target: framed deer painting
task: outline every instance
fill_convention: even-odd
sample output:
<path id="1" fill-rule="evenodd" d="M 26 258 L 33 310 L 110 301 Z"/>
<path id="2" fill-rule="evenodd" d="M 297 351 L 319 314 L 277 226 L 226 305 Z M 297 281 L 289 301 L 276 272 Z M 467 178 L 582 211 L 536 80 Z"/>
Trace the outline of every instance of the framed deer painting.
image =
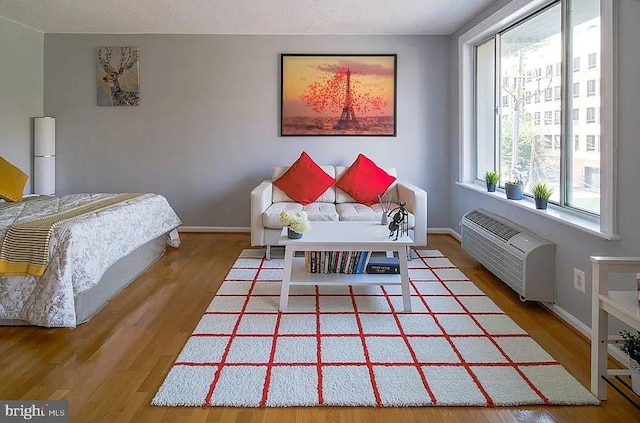
<path id="1" fill-rule="evenodd" d="M 139 106 L 139 52 L 137 47 L 127 46 L 122 47 L 97 47 L 97 102 L 98 106 Z"/>

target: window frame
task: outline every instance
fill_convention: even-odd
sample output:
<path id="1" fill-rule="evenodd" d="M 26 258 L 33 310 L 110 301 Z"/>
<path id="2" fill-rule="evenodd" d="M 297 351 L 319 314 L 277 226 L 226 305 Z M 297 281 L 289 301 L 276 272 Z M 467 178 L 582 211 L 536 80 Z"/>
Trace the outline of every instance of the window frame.
<path id="1" fill-rule="evenodd" d="M 552 213 L 540 213 L 525 203 L 517 204 L 512 201 L 508 203 L 534 211 L 541 215 L 606 239 L 618 239 L 616 216 L 616 199 L 617 195 L 616 162 L 617 130 L 614 124 L 617 117 L 617 106 L 615 100 L 617 89 L 616 71 L 617 55 L 615 33 L 617 5 L 614 0 L 600 0 L 601 35 L 600 76 L 601 140 L 610 140 L 601 145 L 600 175 L 601 179 L 600 198 L 600 215 L 591 215 L 583 210 L 559 207 Z M 459 143 L 459 165 L 458 184 L 482 192 L 480 188 L 482 181 L 475 179 L 474 96 L 474 49 L 475 45 L 494 36 L 501 31 L 557 1 L 558 0 L 513 0 L 458 37 L 458 74 L 459 102 L 458 117 Z M 573 66 L 565 71 L 572 73 Z M 565 3 L 572 0 L 559 0 Z"/>

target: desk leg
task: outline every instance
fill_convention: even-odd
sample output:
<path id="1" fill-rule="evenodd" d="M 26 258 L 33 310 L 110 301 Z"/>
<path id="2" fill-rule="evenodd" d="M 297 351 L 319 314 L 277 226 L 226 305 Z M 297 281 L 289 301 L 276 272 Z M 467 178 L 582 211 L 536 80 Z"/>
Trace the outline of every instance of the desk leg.
<path id="1" fill-rule="evenodd" d="M 399 263 L 401 279 L 402 292 L 404 311 L 407 312 L 412 312 L 411 301 L 411 295 L 408 272 L 407 253 L 407 249 L 403 247 L 398 249 Z"/>
<path id="2" fill-rule="evenodd" d="M 281 284 L 280 304 L 279 309 L 283 312 L 287 310 L 288 304 L 288 299 L 290 282 L 291 278 L 292 268 L 292 264 L 294 252 L 293 247 L 288 244 L 285 248 L 284 267 L 282 285 Z"/>

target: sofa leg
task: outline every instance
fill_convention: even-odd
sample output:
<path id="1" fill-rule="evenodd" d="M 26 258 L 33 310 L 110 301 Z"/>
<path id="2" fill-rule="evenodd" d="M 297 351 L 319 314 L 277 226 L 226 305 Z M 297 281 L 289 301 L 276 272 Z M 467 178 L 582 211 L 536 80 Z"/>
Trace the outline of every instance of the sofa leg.
<path id="1" fill-rule="evenodd" d="M 269 261 L 271 260 L 271 247 L 272 246 L 268 245 L 266 247 L 266 260 Z"/>

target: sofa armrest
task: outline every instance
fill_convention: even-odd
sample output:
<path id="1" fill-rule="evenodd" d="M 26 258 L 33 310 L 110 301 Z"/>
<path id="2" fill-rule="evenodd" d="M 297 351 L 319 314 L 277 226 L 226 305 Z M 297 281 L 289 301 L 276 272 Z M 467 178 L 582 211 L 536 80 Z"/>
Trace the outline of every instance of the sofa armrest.
<path id="1" fill-rule="evenodd" d="M 397 185 L 399 201 L 405 203 L 407 210 L 413 214 L 415 219 L 414 236 L 414 244 L 418 246 L 426 246 L 427 242 L 427 193 L 422 189 L 408 182 L 398 181 Z"/>
<path id="2" fill-rule="evenodd" d="M 251 191 L 251 246 L 264 246 L 264 240 L 265 230 L 262 217 L 263 212 L 272 204 L 272 180 L 265 180 Z"/>

